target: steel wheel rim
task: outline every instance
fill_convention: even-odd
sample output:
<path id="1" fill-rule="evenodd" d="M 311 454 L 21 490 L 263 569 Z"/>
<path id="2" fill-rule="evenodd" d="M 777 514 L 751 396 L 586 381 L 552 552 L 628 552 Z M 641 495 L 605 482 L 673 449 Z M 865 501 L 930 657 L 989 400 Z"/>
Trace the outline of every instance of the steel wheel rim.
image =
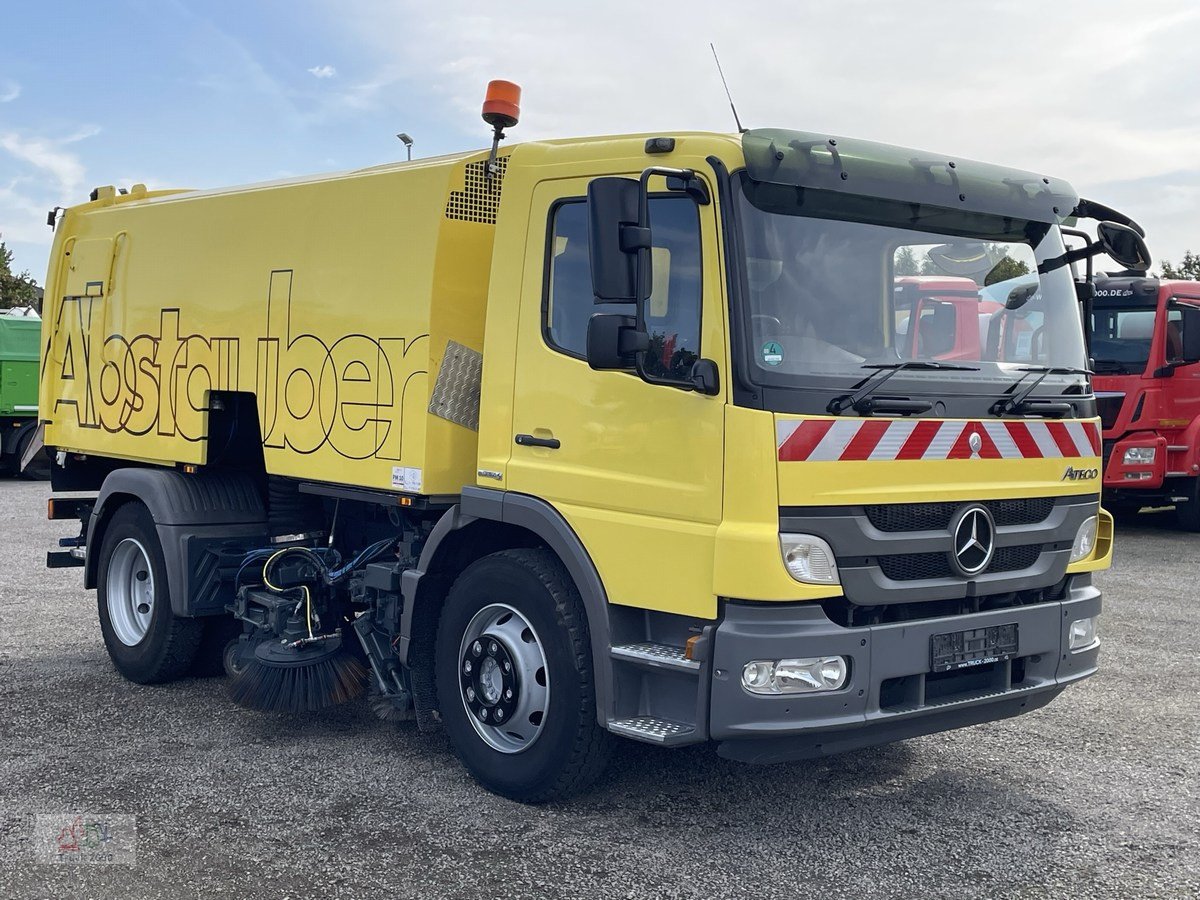
<path id="1" fill-rule="evenodd" d="M 126 646 L 135 646 L 144 639 L 149 629 L 154 609 L 154 578 L 147 552 L 140 542 L 132 538 L 125 538 L 116 547 L 109 561 L 106 582 L 106 597 L 109 619 L 116 637 Z"/>
<path id="2" fill-rule="evenodd" d="M 473 616 L 463 633 L 458 656 L 460 695 L 466 715 L 479 737 L 494 750 L 508 754 L 523 752 L 534 744 L 542 732 L 548 712 L 550 684 L 544 647 L 537 633 L 521 613 L 507 604 L 492 604 L 482 609 Z"/>

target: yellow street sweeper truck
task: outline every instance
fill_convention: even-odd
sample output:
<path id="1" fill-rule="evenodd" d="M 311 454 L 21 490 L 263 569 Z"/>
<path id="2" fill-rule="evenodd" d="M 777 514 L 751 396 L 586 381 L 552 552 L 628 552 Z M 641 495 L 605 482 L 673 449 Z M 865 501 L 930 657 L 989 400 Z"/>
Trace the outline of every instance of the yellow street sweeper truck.
<path id="1" fill-rule="evenodd" d="M 141 684 L 224 667 L 236 702 L 267 710 L 312 710 L 368 692 L 380 714 L 447 731 L 465 765 L 486 788 L 529 803 L 573 793 L 598 774 L 614 736 L 668 746 L 714 741 L 723 757 L 761 762 L 819 756 L 1033 711 L 1096 670 L 1101 599 L 1091 574 L 1111 561 L 1112 519 L 1099 507 L 1100 434 L 1085 352 L 1074 263 L 1102 250 L 1125 260 L 1145 251 L 1139 235 L 1107 222 L 1093 246 L 1067 252 L 1059 226 L 1086 205 L 1063 180 L 961 159 L 800 131 L 756 129 L 732 135 L 685 132 L 499 144 L 518 116 L 516 86 L 494 82 L 484 110 L 496 140 L 484 151 L 242 187 L 197 191 L 100 190 L 57 217 L 43 321 L 40 416 L 53 467 L 52 519 L 79 519 L 81 532 L 47 555 L 50 566 L 77 565 L 98 596 L 99 629 L 116 669 Z M 906 310 L 895 280 L 914 260 L 992 299 Z M 968 316 L 982 338 L 966 356 L 933 339 L 945 316 Z"/>

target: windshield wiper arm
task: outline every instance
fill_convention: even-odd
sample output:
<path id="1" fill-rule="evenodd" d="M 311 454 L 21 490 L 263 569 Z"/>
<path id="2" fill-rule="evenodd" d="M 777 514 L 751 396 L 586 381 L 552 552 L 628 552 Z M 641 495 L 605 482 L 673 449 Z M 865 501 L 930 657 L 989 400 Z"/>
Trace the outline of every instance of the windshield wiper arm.
<path id="1" fill-rule="evenodd" d="M 874 407 L 874 402 L 870 395 L 874 393 L 896 374 L 905 370 L 943 370 L 978 371 L 978 367 L 973 367 L 941 362 L 909 360 L 895 363 L 864 365 L 862 368 L 875 370 L 858 387 L 854 392 L 834 398 L 828 405 L 827 410 L 830 414 L 839 415 L 847 410 L 851 409 L 868 416 Z M 924 410 L 911 407 L 905 410 L 898 407 L 903 404 L 897 404 L 897 409 L 884 411 L 909 412 L 918 412 Z M 903 401 L 908 404 L 915 401 Z"/>
<path id="2" fill-rule="evenodd" d="M 1028 408 L 1048 414 L 1056 414 L 1060 417 L 1071 412 L 1072 408 L 1069 403 L 1052 401 L 1029 401 L 1030 394 L 1050 375 L 1080 375 L 1089 376 L 1093 374 L 1090 370 L 1071 367 L 1031 366 L 1018 369 L 1023 373 L 1019 379 L 1007 389 L 1008 393 L 1016 391 L 1030 374 L 1039 375 L 1030 384 L 1011 397 L 999 400 L 991 407 L 991 412 L 998 416 L 1008 413 L 1018 413 Z"/>

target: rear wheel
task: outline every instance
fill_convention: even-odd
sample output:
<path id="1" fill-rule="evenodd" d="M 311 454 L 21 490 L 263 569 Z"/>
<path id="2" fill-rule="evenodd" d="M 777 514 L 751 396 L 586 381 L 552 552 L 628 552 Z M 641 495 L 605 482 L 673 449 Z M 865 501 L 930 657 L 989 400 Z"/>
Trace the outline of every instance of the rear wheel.
<path id="1" fill-rule="evenodd" d="M 167 682 L 187 674 L 196 654 L 203 631 L 201 620 L 176 616 L 172 611 L 164 558 L 152 517 L 143 504 L 132 502 L 119 507 L 109 522 L 101 544 L 97 596 L 101 632 L 110 657 L 118 671 L 127 679 L 142 684 Z"/>
<path id="2" fill-rule="evenodd" d="M 1191 478 L 1187 492 L 1188 501 L 1176 506 L 1176 515 L 1179 526 L 1187 531 L 1200 532 L 1200 478 Z"/>
<path id="3" fill-rule="evenodd" d="M 499 552 L 475 562 L 456 580 L 446 601 L 438 631 L 435 668 L 440 712 L 456 751 L 473 776 L 489 790 L 520 802 L 537 803 L 565 797 L 589 786 L 606 763 L 610 736 L 597 723 L 590 641 L 585 612 L 577 590 L 556 556 L 545 550 L 521 549 Z"/>

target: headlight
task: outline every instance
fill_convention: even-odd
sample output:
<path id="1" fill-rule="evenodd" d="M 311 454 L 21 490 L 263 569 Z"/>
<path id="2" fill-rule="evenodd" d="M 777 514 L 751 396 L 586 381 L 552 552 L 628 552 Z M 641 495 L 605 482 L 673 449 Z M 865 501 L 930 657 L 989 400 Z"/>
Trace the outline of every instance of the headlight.
<path id="1" fill-rule="evenodd" d="M 1090 556 L 1096 545 L 1098 522 L 1097 517 L 1093 516 L 1084 521 L 1076 534 L 1071 551 L 1070 562 L 1072 563 L 1080 561 Z"/>
<path id="2" fill-rule="evenodd" d="M 747 692 L 758 694 L 788 694 L 825 692 L 837 690 L 844 686 L 848 675 L 848 663 L 845 657 L 831 657 L 787 659 L 775 661 L 765 660 L 753 661 L 743 666 L 742 685 Z"/>
<path id="3" fill-rule="evenodd" d="M 1130 447 L 1124 451 L 1123 462 L 1126 465 L 1150 465 L 1154 463 L 1156 456 L 1156 447 Z"/>
<path id="4" fill-rule="evenodd" d="M 1098 624 L 1097 617 L 1088 617 L 1073 621 L 1070 626 L 1069 633 L 1069 649 L 1073 651 L 1091 648 L 1098 643 Z"/>
<path id="5" fill-rule="evenodd" d="M 819 537 L 801 534 L 781 534 L 780 541 L 783 560 L 790 574 L 798 581 L 811 584 L 839 584 L 839 579 L 834 554 L 828 543 Z"/>

